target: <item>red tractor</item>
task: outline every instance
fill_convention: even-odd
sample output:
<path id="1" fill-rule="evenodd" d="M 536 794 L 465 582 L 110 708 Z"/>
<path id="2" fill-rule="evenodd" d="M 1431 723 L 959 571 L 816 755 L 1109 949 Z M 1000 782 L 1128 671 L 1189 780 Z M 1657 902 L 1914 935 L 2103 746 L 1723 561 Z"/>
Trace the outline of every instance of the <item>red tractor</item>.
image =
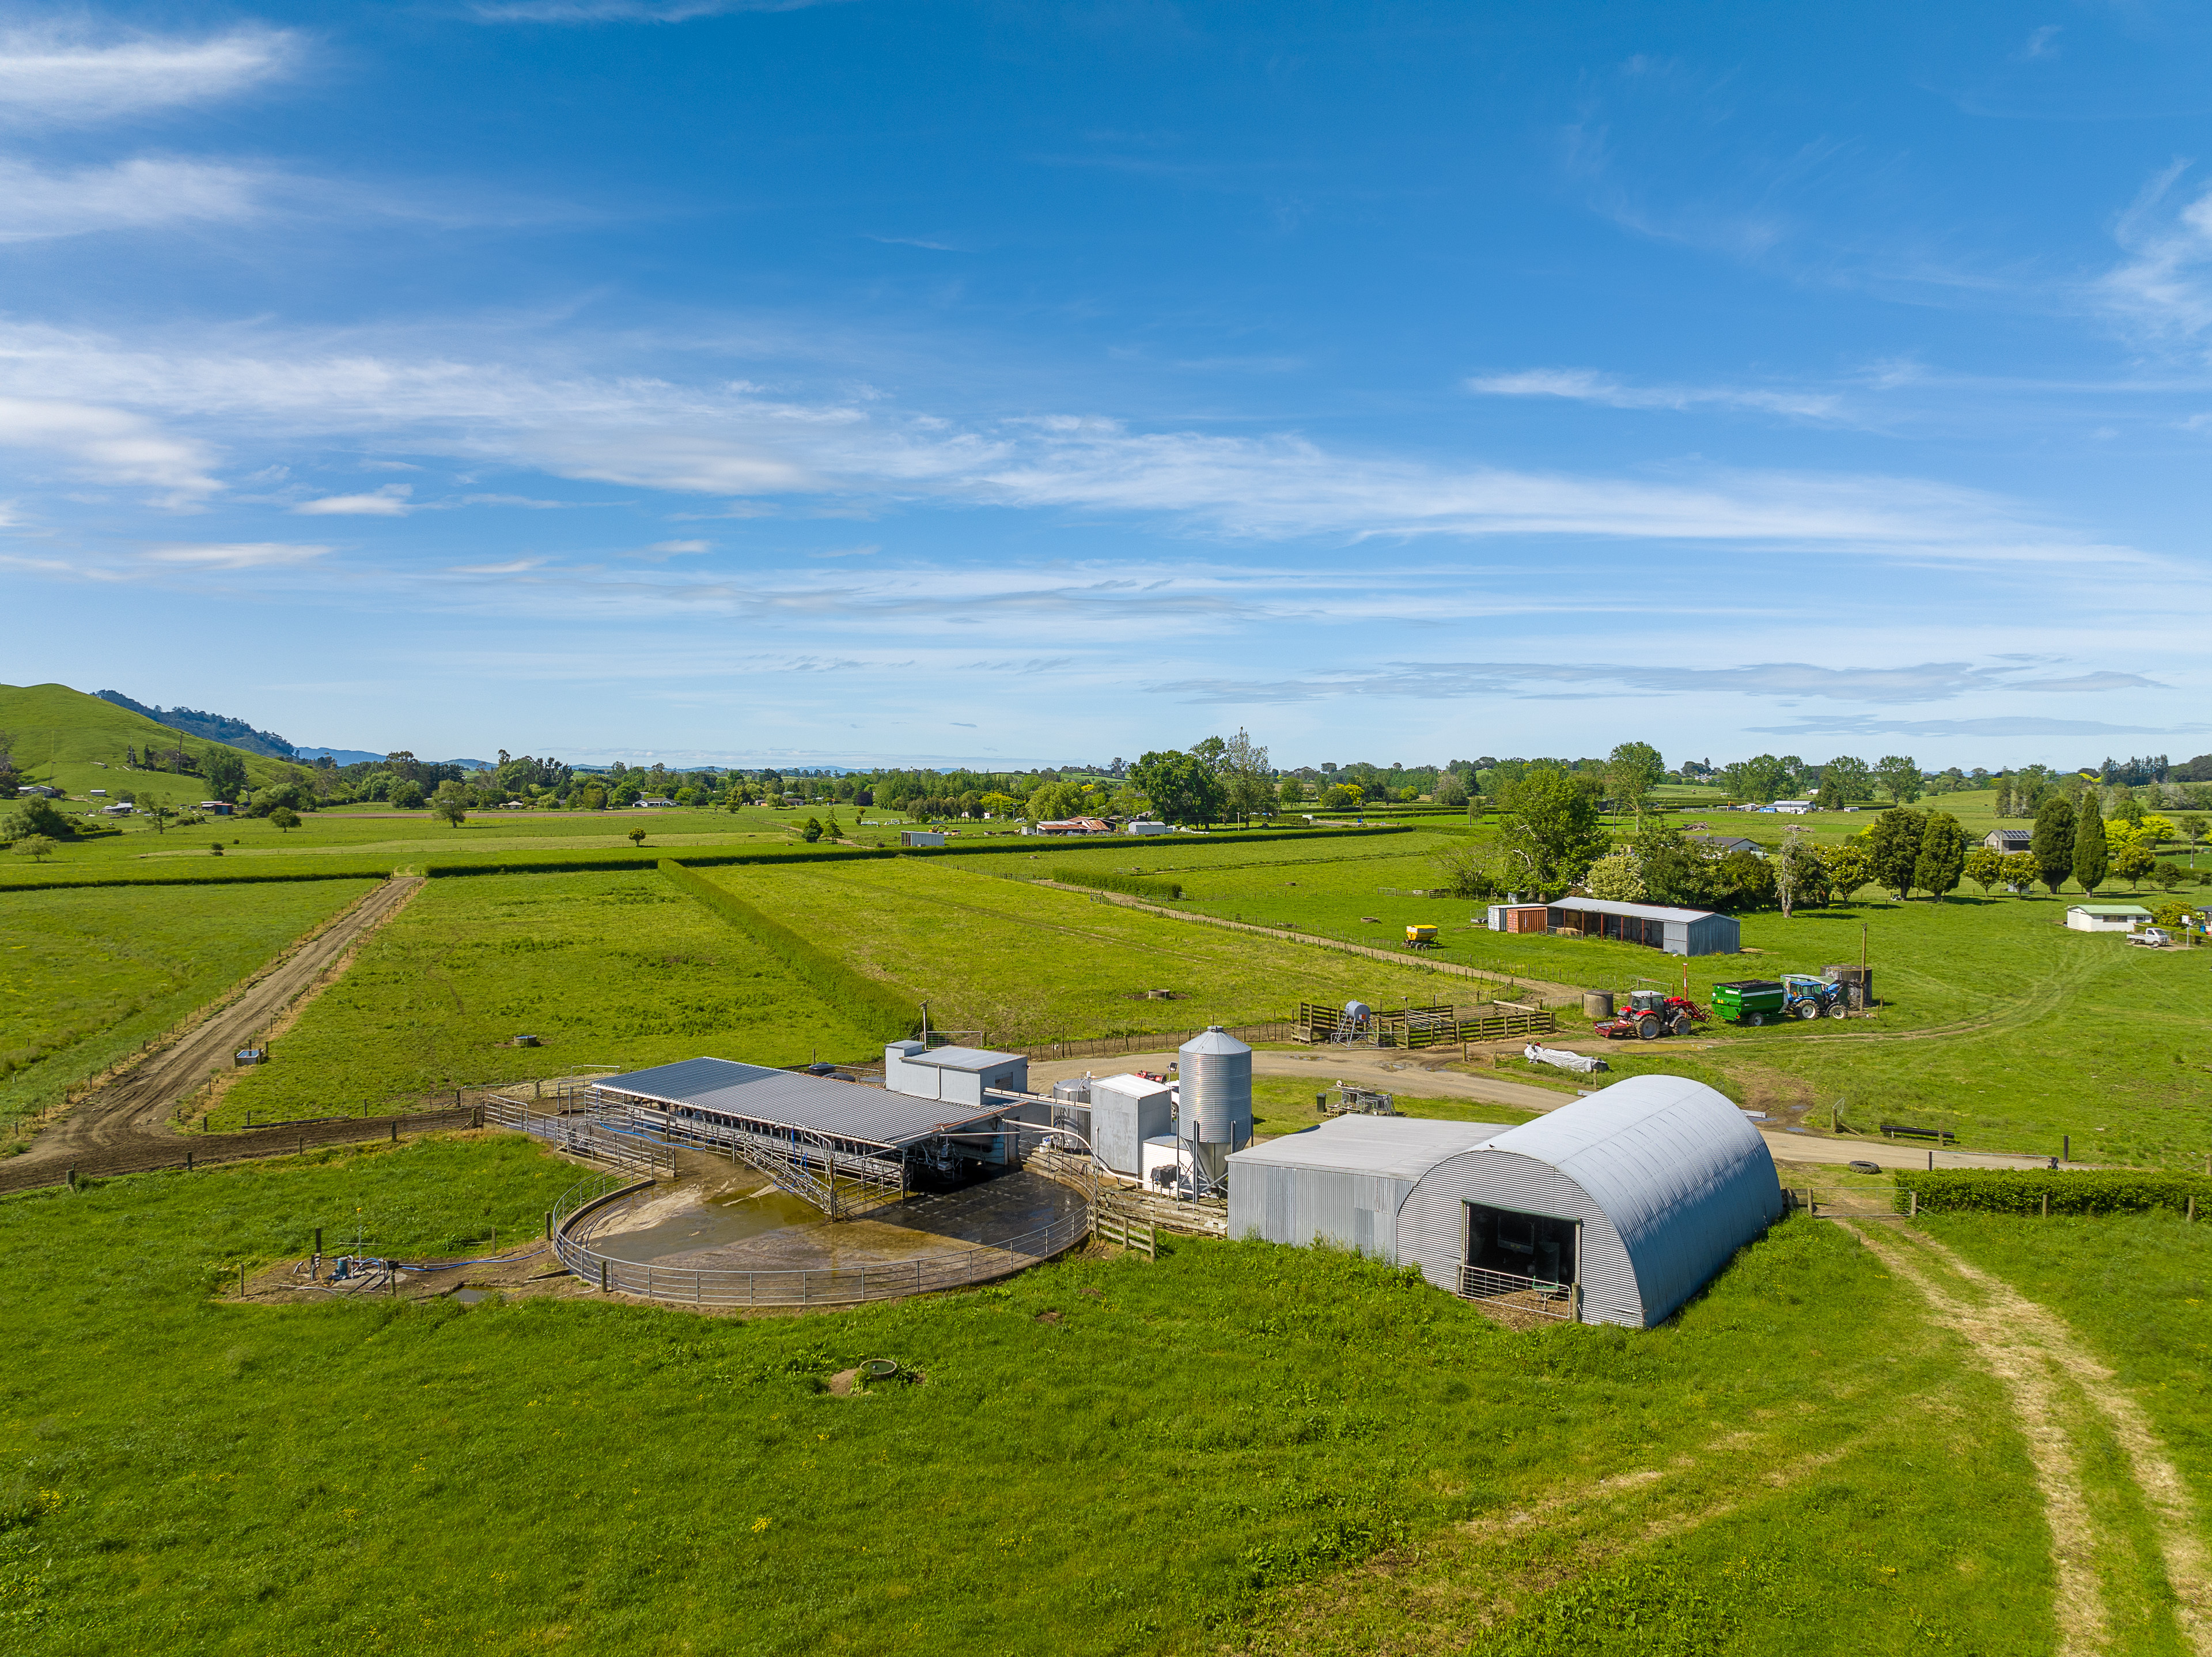
<path id="1" fill-rule="evenodd" d="M 1636 990 L 1629 995 L 1626 1007 L 1616 1018 L 1596 1024 L 1595 1033 L 1613 1039 L 1634 1038 L 1650 1041 L 1663 1035 L 1686 1035 L 1709 1017 L 1706 1010 L 1692 1001 L 1656 990 Z"/>

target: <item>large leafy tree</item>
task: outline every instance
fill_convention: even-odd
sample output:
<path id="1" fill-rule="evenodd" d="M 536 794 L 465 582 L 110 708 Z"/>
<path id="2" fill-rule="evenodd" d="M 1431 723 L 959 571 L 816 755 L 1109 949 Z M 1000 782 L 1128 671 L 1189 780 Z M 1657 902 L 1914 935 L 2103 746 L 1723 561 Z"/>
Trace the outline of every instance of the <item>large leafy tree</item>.
<path id="1" fill-rule="evenodd" d="M 1266 819 L 1273 817 L 1278 802 L 1273 783 L 1273 771 L 1267 747 L 1255 744 L 1241 726 L 1234 736 L 1221 741 L 1212 766 L 1220 783 L 1224 807 L 1245 823 L 1255 816 Z"/>
<path id="2" fill-rule="evenodd" d="M 1796 906 L 1823 907 L 1833 896 L 1829 865 L 1814 846 L 1810 844 L 1802 828 L 1794 827 L 1786 833 L 1784 846 L 1772 860 L 1776 895 L 1786 920 Z"/>
<path id="3" fill-rule="evenodd" d="M 1896 806 L 1908 806 L 1921 797 L 1924 790 L 1921 771 L 1916 760 L 1911 756 L 1892 755 L 1881 758 L 1874 768 L 1875 779 Z"/>
<path id="4" fill-rule="evenodd" d="M 1822 810 L 1838 810 L 1848 805 L 1872 798 L 1874 791 L 1873 773 L 1864 761 L 1850 755 L 1838 755 L 1820 767 L 1820 784 L 1814 801 Z"/>
<path id="5" fill-rule="evenodd" d="M 1598 802 L 1588 782 L 1550 765 L 1535 766 L 1499 792 L 1500 840 L 1514 879 L 1549 897 L 1563 891 L 1583 876 L 1594 861 L 1607 850 L 1607 838 L 1599 826 Z"/>
<path id="6" fill-rule="evenodd" d="M 1721 778 L 1724 789 L 1735 800 L 1765 804 L 1781 796 L 1794 778 L 1790 762 L 1770 754 L 1760 754 L 1749 759 L 1735 762 L 1722 769 Z"/>
<path id="7" fill-rule="evenodd" d="M 1872 880 L 1893 891 L 1901 902 L 1915 886 L 1926 822 L 1923 813 L 1903 806 L 1881 813 L 1866 835 Z"/>
<path id="8" fill-rule="evenodd" d="M 1165 822 L 1209 825 L 1220 816 L 1222 803 L 1221 785 L 1212 769 L 1191 754 L 1178 751 L 1157 751 L 1146 752 L 1130 770 L 1131 779 L 1140 789 Z"/>
<path id="9" fill-rule="evenodd" d="M 222 801 L 236 803 L 249 781 L 242 756 L 227 748 L 216 748 L 210 751 L 203 761 L 203 771 L 211 797 Z"/>
<path id="10" fill-rule="evenodd" d="M 1957 819 L 1948 813 L 1938 811 L 1928 814 L 1912 882 L 1940 899 L 1956 888 L 1964 873 L 1967 844 L 1966 833 Z"/>
<path id="11" fill-rule="evenodd" d="M 1967 852 L 1963 865 L 1964 876 L 1981 888 L 1986 896 L 2000 882 L 2003 873 L 2003 856 L 1985 844 L 1973 848 Z"/>
<path id="12" fill-rule="evenodd" d="M 1607 764 L 1607 778 L 1617 811 L 1641 815 L 1646 798 L 1665 776 L 1665 764 L 1659 751 L 1649 744 L 1633 741 L 1619 745 L 1612 751 Z M 1463 803 L 1460 801 L 1444 802 L 1439 794 L 1440 803 Z"/>
<path id="13" fill-rule="evenodd" d="M 2105 825 L 2092 797 L 2085 796 L 2076 820 L 2071 860 L 2071 873 L 2085 894 L 2093 894 L 2109 872 L 2110 856 Z"/>
<path id="14" fill-rule="evenodd" d="M 2030 849 L 2040 878 L 2049 892 L 2055 896 L 2072 871 L 2077 815 L 2073 804 L 2056 790 L 2045 793 L 2036 810 Z"/>

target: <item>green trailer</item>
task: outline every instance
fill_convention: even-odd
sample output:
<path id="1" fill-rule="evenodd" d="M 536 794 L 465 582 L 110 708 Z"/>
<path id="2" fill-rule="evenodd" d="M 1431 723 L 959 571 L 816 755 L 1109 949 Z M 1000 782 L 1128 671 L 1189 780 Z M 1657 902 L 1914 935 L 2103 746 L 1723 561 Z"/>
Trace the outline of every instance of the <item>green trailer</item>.
<path id="1" fill-rule="evenodd" d="M 1716 984 L 1711 1002 L 1715 1015 L 1727 1022 L 1755 1026 L 1783 1015 L 1788 997 L 1785 985 L 1778 980 L 1745 980 Z"/>

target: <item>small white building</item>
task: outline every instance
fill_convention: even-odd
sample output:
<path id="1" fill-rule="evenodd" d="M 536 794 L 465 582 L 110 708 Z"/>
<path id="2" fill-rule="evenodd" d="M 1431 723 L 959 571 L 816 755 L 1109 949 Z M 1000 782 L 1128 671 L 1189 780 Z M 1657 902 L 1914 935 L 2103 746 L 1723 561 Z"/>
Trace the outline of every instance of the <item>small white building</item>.
<path id="1" fill-rule="evenodd" d="M 1166 834 L 1172 832 L 1171 825 L 1164 822 L 1146 819 L 1131 821 L 1125 825 L 1123 832 L 1134 836 L 1149 836 Z"/>
<path id="2" fill-rule="evenodd" d="M 919 1040 L 889 1043 L 885 1049 L 885 1086 L 888 1091 L 909 1097 L 940 1100 L 976 1108 L 983 1106 L 986 1088 L 1023 1093 L 1028 1092 L 1028 1059 L 1023 1055 L 957 1046 L 928 1049 Z"/>
<path id="3" fill-rule="evenodd" d="M 2125 932 L 2151 923 L 2153 917 L 2149 911 L 2139 905 L 2084 904 L 2071 907 L 2067 911 L 2065 924 L 2071 929 L 2095 932 L 2106 931 Z"/>
<path id="4" fill-rule="evenodd" d="M 1772 809 L 1778 813 L 1787 814 L 1806 814 L 1814 808 L 1812 801 L 1801 800 L 1775 801 Z"/>
<path id="5" fill-rule="evenodd" d="M 901 847 L 941 847 L 945 844 L 946 838 L 945 832 L 930 831 L 901 830 L 900 840 Z"/>

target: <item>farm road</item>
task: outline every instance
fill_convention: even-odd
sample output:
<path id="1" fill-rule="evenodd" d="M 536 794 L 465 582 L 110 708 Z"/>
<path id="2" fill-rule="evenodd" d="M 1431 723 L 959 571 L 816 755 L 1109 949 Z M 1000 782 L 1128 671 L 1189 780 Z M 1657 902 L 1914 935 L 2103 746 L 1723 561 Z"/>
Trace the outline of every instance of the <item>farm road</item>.
<path id="1" fill-rule="evenodd" d="M 1382 1050 L 1334 1049 L 1323 1055 L 1255 1051 L 1252 1067 L 1256 1076 L 1312 1079 L 1318 1092 L 1336 1081 L 1419 1097 L 1441 1097 L 1490 1102 L 1541 1114 L 1573 1101 L 1575 1095 L 1510 1080 L 1427 1068 Z M 1885 1168 L 1924 1168 L 1929 1165 L 1927 1148 L 1887 1142 L 1828 1138 L 1809 1134 L 1762 1131 L 1762 1136 L 1776 1160 L 1839 1166 L 1855 1160 L 1872 1161 Z M 1163 1074 L 1177 1056 L 1171 1051 L 1080 1060 L 1031 1061 L 1030 1087 L 1043 1092 L 1054 1080 L 1144 1070 Z M 2041 1166 L 2045 1158 L 1939 1150 L 1934 1162 L 1939 1167 L 2016 1168 Z"/>
<path id="2" fill-rule="evenodd" d="M 228 1000 L 178 1026 L 162 1042 L 37 1135 L 29 1150 L 0 1167 L 0 1189 L 53 1178 L 52 1166 L 63 1163 L 97 1173 L 105 1165 L 135 1166 L 149 1149 L 184 1144 L 169 1124 L 176 1106 L 205 1082 L 211 1070 L 229 1070 L 235 1052 L 275 1024 L 289 1007 L 314 995 L 346 965 L 354 947 L 404 907 L 424 883 L 420 877 L 398 877 L 384 882 L 246 980 Z"/>
<path id="3" fill-rule="evenodd" d="M 1926 1301 L 1936 1320 L 1959 1333 L 2005 1387 L 2029 1446 L 2052 1536 L 2060 1657 L 2080 1657 L 2106 1648 L 2112 1630 L 2102 1581 L 2129 1544 L 2085 1497 L 2081 1468 L 2100 1459 L 2099 1440 L 2109 1434 L 2155 1538 L 2157 1565 L 2173 1596 L 2172 1614 L 2186 1645 L 2200 1657 L 2212 1657 L 2212 1570 L 2195 1501 L 2141 1406 L 2057 1315 L 1911 1227 L 1858 1225 L 1836 1220 Z"/>

